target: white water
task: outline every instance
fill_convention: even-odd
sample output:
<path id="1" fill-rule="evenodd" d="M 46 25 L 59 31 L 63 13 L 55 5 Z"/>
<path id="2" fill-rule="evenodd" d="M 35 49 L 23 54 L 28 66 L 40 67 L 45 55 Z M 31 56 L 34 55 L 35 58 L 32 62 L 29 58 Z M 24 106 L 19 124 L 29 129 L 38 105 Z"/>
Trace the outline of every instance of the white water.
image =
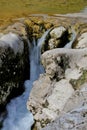
<path id="1" fill-rule="evenodd" d="M 68 49 L 72 48 L 72 45 L 75 40 L 77 35 L 74 29 L 72 29 L 71 39 L 70 42 L 67 43 L 64 47 L 64 48 L 68 48 Z"/>
<path id="2" fill-rule="evenodd" d="M 25 92 L 20 96 L 12 100 L 11 101 L 7 106 L 7 110 L 8 114 L 6 119 L 4 121 L 2 130 L 31 130 L 31 127 L 34 122 L 32 114 L 27 110 L 26 105 L 27 100 L 29 96 L 30 91 L 32 87 L 33 81 L 37 79 L 38 79 L 40 73 L 43 73 L 44 71 L 43 67 L 40 64 L 40 49 L 41 45 L 44 41 L 49 31 L 46 31 L 42 37 L 37 44 L 37 46 L 34 38 L 33 42 L 33 46 L 32 44 L 30 45 L 29 43 L 30 53 L 30 80 L 25 81 L 24 86 L 25 84 Z"/>

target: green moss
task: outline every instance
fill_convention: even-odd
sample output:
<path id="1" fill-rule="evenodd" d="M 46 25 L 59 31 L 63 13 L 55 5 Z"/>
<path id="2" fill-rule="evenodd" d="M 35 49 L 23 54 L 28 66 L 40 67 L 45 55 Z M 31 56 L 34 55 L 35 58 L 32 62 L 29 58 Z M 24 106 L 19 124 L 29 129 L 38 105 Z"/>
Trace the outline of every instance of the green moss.
<path id="1" fill-rule="evenodd" d="M 80 86 L 86 82 L 87 82 L 87 70 L 83 70 L 83 73 L 78 80 L 72 79 L 71 78 L 70 82 L 75 90 L 80 88 Z"/>

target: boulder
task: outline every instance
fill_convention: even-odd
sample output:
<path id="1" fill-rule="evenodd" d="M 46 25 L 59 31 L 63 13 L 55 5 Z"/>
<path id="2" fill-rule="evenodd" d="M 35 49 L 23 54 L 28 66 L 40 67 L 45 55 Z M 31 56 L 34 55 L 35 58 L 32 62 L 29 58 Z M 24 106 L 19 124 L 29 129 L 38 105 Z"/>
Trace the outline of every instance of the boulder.
<path id="1" fill-rule="evenodd" d="M 51 38 L 53 38 L 57 39 L 61 37 L 66 31 L 66 30 L 67 29 L 62 26 L 58 27 L 57 27 L 53 29 L 50 33 Z"/>
<path id="2" fill-rule="evenodd" d="M 32 38 L 35 37 L 38 41 L 39 37 L 40 39 L 41 37 L 46 30 L 50 29 L 50 28 L 54 25 L 48 22 L 45 22 L 45 20 L 43 20 L 37 17 L 33 18 L 32 17 L 32 21 L 30 17 L 30 19 L 25 19 L 24 24 L 26 25 L 28 33 L 30 37 L 29 37 L 32 42 Z"/>
<path id="3" fill-rule="evenodd" d="M 62 115 L 58 118 L 52 123 L 50 124 L 46 127 L 40 130 L 55 130 L 53 129 L 58 130 L 86 130 L 87 128 L 87 82 L 81 86 L 81 89 L 76 91 L 71 97 L 66 104 L 63 111 Z"/>
<path id="4" fill-rule="evenodd" d="M 10 32 L 11 33 L 5 34 L 3 34 L 0 39 L 0 111 L 3 110 L 3 106 L 7 105 L 6 104 L 10 99 L 11 98 L 16 96 L 22 93 L 24 89 L 23 88 L 23 83 L 26 78 L 29 78 L 29 69 L 26 69 L 27 66 L 29 66 L 28 51 L 28 44 L 26 44 L 23 42 L 23 38 L 22 40 L 19 35 L 15 34 Z"/>
<path id="5" fill-rule="evenodd" d="M 65 27 L 61 26 L 54 28 L 50 33 L 50 37 L 51 37 L 48 43 L 49 47 L 49 49 L 53 49 L 59 47 L 63 47 L 67 44 L 65 43 L 68 43 L 69 39 L 68 40 L 69 35 L 68 31 Z"/>
<path id="6" fill-rule="evenodd" d="M 82 33 L 80 36 L 79 35 L 76 41 L 73 46 L 73 48 L 79 49 L 82 48 L 87 48 L 87 32 Z"/>
<path id="7" fill-rule="evenodd" d="M 5 35 L 6 34 L 10 32 L 14 33 L 18 35 L 23 39 L 26 39 L 27 41 L 27 36 L 28 36 L 27 32 L 26 27 L 23 23 L 19 22 L 17 22 L 13 24 L 8 26 L 4 31 Z"/>
<path id="8" fill-rule="evenodd" d="M 60 27 L 54 27 L 54 29 L 51 29 L 49 33 L 48 32 L 48 36 L 47 36 L 45 41 L 43 45 L 42 46 L 42 53 L 48 50 L 50 50 L 56 48 L 61 48 L 65 46 L 69 41 L 69 30 L 66 28 L 62 26 L 58 26 Z"/>
<path id="9" fill-rule="evenodd" d="M 55 49 L 48 51 L 44 52 L 41 58 L 43 66 L 44 66 L 45 70 L 45 74 L 42 74 L 39 79 L 35 83 L 34 81 L 33 87 L 31 91 L 29 99 L 27 103 L 27 108 L 33 113 L 35 121 L 35 126 L 37 130 L 39 130 L 43 127 L 44 127 L 49 123 L 53 121 L 57 118 L 63 113 L 65 106 L 68 101 L 72 96 L 75 92 L 75 90 L 76 90 L 80 89 L 85 82 L 87 82 L 87 65 L 85 61 L 87 60 L 87 49 L 70 49 L 63 48 L 59 49 Z"/>

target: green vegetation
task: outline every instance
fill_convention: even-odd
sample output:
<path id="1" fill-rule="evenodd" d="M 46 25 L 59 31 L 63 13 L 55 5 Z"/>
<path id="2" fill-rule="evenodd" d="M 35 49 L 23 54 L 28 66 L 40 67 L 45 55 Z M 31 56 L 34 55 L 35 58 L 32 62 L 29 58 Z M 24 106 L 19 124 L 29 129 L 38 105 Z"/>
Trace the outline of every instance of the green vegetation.
<path id="1" fill-rule="evenodd" d="M 29 14 L 33 14 L 38 13 L 38 14 L 42 13 L 53 14 L 59 14 L 63 13 L 61 14 L 67 13 L 78 12 L 82 10 L 87 4 L 87 0 L 49 0 L 51 1 L 47 0 L 0 0 L 0 23 L 2 23 L 4 18 L 5 21 L 8 21 L 8 19 L 16 18 L 24 16 L 28 16 Z"/>

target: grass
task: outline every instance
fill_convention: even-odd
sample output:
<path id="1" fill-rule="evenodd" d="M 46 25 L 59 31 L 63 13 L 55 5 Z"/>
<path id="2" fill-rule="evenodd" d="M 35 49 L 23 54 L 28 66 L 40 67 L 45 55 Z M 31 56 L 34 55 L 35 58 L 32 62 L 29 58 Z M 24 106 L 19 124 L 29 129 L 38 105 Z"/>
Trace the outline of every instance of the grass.
<path id="1" fill-rule="evenodd" d="M 0 0 L 0 23 L 2 23 L 2 22 L 11 20 L 13 18 L 23 17 L 28 15 L 31 14 L 41 13 L 52 14 L 57 14 L 72 13 L 81 11 L 86 5 L 87 7 L 87 0 L 49 0 L 51 1 L 47 0 Z"/>

